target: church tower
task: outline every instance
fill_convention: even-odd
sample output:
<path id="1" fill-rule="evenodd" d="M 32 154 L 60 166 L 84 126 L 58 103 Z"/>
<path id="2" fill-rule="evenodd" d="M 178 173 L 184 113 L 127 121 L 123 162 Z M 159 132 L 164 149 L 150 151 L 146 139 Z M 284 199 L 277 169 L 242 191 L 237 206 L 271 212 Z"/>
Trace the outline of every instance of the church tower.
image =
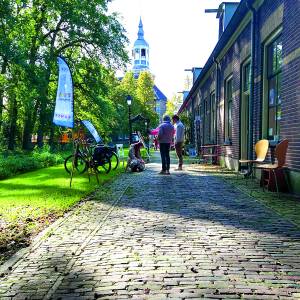
<path id="1" fill-rule="evenodd" d="M 134 43 L 132 51 L 133 65 L 132 69 L 134 73 L 135 78 L 138 78 L 141 71 L 150 71 L 149 64 L 149 45 L 144 38 L 144 33 L 143 26 L 141 18 L 140 19 L 138 29 L 138 38 Z M 161 122 L 163 116 L 166 111 L 166 106 L 167 98 L 157 86 L 156 83 L 153 88 L 154 93 L 155 97 L 154 102 L 155 100 L 155 108 L 154 108 L 156 112 L 159 116 Z"/>
<path id="2" fill-rule="evenodd" d="M 138 37 L 134 44 L 132 52 L 133 62 L 133 71 L 135 75 L 139 75 L 140 71 L 145 71 L 143 70 L 149 71 L 149 45 L 144 38 L 144 33 L 143 26 L 141 18 L 140 17 L 138 32 Z"/>

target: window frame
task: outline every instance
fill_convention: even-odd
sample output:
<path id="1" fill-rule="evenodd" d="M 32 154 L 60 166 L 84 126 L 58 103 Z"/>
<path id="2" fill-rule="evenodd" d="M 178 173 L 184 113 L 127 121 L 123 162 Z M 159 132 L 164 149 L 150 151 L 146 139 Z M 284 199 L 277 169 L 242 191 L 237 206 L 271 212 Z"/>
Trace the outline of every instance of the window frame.
<path id="1" fill-rule="evenodd" d="M 200 128 L 202 144 L 203 146 L 205 143 L 205 130 L 204 126 L 205 120 L 205 107 L 204 102 L 205 104 L 205 98 L 202 97 L 200 101 L 199 109 L 200 121 L 201 119 Z"/>
<path id="2" fill-rule="evenodd" d="M 279 41 L 281 41 L 281 48 L 282 46 L 282 35 L 278 35 L 267 47 L 267 73 L 268 95 L 268 116 L 267 114 L 268 119 L 267 124 L 268 124 L 267 128 L 268 128 L 267 136 L 269 140 L 278 140 L 280 136 L 280 119 L 278 119 L 278 114 L 279 108 L 281 112 L 281 101 L 279 102 L 281 91 L 282 69 L 282 62 L 280 67 L 279 68 L 277 67 L 278 63 L 278 59 L 277 52 L 275 55 L 276 59 L 275 66 L 275 70 L 274 72 L 273 67 L 270 75 L 270 72 L 269 74 L 270 68 L 269 62 L 270 63 L 269 51 L 272 45 L 275 45 L 276 49 Z M 275 110 L 275 129 L 273 135 L 270 135 L 270 108 L 274 108 Z M 274 104 L 270 104 L 270 84 L 274 79 L 275 81 L 275 85 Z M 272 60 L 272 68 L 274 61 Z M 281 54 L 281 61 L 282 61 L 282 53 Z M 274 56 L 273 52 L 272 55 Z"/>
<path id="3" fill-rule="evenodd" d="M 224 129 L 224 144 L 227 145 L 231 145 L 232 143 L 232 129 L 233 127 L 232 116 L 233 96 L 233 76 L 231 73 L 224 81 Z M 227 100 L 229 100 L 228 95 L 228 89 L 229 81 L 231 84 L 231 94 L 230 101 Z M 231 122 L 229 122 L 229 107 L 228 103 L 231 103 L 230 111 L 231 113 L 230 118 L 231 116 Z"/>
<path id="4" fill-rule="evenodd" d="M 210 144 L 210 122 L 211 114 L 210 116 L 211 111 L 210 102 L 210 97 L 208 96 L 207 95 L 204 99 L 204 120 L 205 118 L 204 127 L 204 143 L 206 144 Z"/>
<path id="5" fill-rule="evenodd" d="M 210 94 L 210 114 L 211 112 L 210 119 L 210 142 L 212 143 L 216 143 L 216 130 L 217 126 L 216 121 L 217 112 L 216 103 L 216 95 L 215 91 L 212 91 Z"/>
<path id="6" fill-rule="evenodd" d="M 141 48 L 141 58 L 146 58 L 146 49 L 145 48 Z"/>
<path id="7" fill-rule="evenodd" d="M 280 96 L 282 88 L 282 84 L 278 85 L 278 76 L 282 81 L 282 76 L 283 56 L 281 52 L 281 67 L 279 71 L 277 68 L 276 72 L 270 75 L 269 72 L 269 50 L 272 44 L 281 39 L 281 46 L 282 44 L 282 27 L 280 27 L 264 42 L 263 47 L 263 66 L 262 70 L 263 82 L 263 90 L 262 113 L 261 127 L 262 138 L 268 139 L 270 141 L 276 141 L 280 140 L 280 119 L 277 119 L 278 105 L 281 110 L 282 103 L 277 104 L 277 92 Z M 269 103 L 270 91 L 269 86 L 270 88 L 270 81 L 275 78 L 276 84 L 276 89 L 275 93 L 274 98 L 276 102 L 275 106 L 275 131 L 273 135 L 269 135 L 269 128 L 270 130 L 269 124 L 270 120 L 269 117 L 270 107 Z"/>
<path id="8" fill-rule="evenodd" d="M 248 156 L 248 150 L 249 144 L 248 146 L 249 130 L 249 105 L 250 97 L 251 75 L 251 55 L 241 63 L 240 68 L 241 80 L 240 85 L 240 96 L 239 119 L 239 155 L 240 159 L 246 159 Z"/>

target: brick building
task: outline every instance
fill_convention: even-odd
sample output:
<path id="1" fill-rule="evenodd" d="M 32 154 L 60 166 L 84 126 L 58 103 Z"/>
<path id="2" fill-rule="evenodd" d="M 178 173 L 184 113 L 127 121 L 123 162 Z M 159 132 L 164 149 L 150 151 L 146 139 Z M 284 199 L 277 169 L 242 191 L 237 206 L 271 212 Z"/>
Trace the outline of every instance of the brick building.
<path id="1" fill-rule="evenodd" d="M 271 145 L 275 145 L 279 141 L 286 138 L 290 141 L 287 156 L 288 173 L 291 186 L 294 192 L 300 193 L 300 17 L 300 0 L 243 0 L 239 3 L 222 2 L 217 11 L 217 17 L 219 21 L 219 40 L 205 65 L 193 85 L 178 113 L 188 115 L 190 122 L 187 126 L 187 140 L 196 146 L 215 143 L 222 145 L 221 163 L 232 169 L 239 169 L 238 159 L 254 158 L 253 145 L 260 139 L 265 138 L 269 140 Z"/>

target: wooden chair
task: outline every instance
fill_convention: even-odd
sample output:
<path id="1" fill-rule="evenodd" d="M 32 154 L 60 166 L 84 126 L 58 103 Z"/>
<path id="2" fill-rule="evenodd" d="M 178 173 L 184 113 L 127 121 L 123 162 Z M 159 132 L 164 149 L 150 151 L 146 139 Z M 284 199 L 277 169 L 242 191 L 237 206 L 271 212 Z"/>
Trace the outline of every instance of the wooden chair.
<path id="1" fill-rule="evenodd" d="M 276 179 L 275 180 L 276 189 L 278 197 L 279 199 L 278 177 L 277 179 L 278 171 L 284 168 L 286 160 L 286 155 L 289 141 L 286 139 L 277 144 L 277 145 L 275 149 L 275 158 L 277 159 L 277 163 L 273 164 L 264 164 L 256 166 L 256 168 L 261 169 L 262 169 L 262 172 L 261 183 L 264 190 L 265 185 L 269 188 L 272 178 Z M 271 176 L 273 173 L 273 177 Z"/>
<path id="2" fill-rule="evenodd" d="M 221 147 L 218 145 L 207 145 L 206 147 L 205 145 L 203 149 L 202 147 L 202 155 L 201 155 L 205 163 L 208 163 L 209 160 L 211 160 L 211 164 L 217 165 L 218 163 L 219 158 L 221 155 Z"/>
<path id="3" fill-rule="evenodd" d="M 253 164 L 259 164 L 263 163 L 266 157 L 268 151 L 269 145 L 269 141 L 265 139 L 261 140 L 259 140 L 255 145 L 256 160 L 251 160 L 243 159 L 239 160 L 239 163 L 246 163 L 248 166 L 248 173 L 243 175 L 245 175 L 246 176 L 244 177 L 249 176 L 252 174 L 253 174 Z"/>

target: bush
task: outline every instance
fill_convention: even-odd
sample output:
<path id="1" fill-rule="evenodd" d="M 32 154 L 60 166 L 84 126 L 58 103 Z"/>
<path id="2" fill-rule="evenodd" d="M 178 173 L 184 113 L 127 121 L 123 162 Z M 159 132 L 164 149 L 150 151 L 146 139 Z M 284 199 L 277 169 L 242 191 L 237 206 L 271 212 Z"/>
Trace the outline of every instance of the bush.
<path id="1" fill-rule="evenodd" d="M 49 147 L 45 147 L 37 150 L 36 149 L 30 154 L 27 155 L 23 154 L 11 154 L 4 158 L 0 158 L 0 179 L 3 179 L 14 176 L 14 175 L 31 171 L 41 168 L 52 166 L 62 163 L 64 161 L 61 155 L 57 154 L 51 153 Z"/>

